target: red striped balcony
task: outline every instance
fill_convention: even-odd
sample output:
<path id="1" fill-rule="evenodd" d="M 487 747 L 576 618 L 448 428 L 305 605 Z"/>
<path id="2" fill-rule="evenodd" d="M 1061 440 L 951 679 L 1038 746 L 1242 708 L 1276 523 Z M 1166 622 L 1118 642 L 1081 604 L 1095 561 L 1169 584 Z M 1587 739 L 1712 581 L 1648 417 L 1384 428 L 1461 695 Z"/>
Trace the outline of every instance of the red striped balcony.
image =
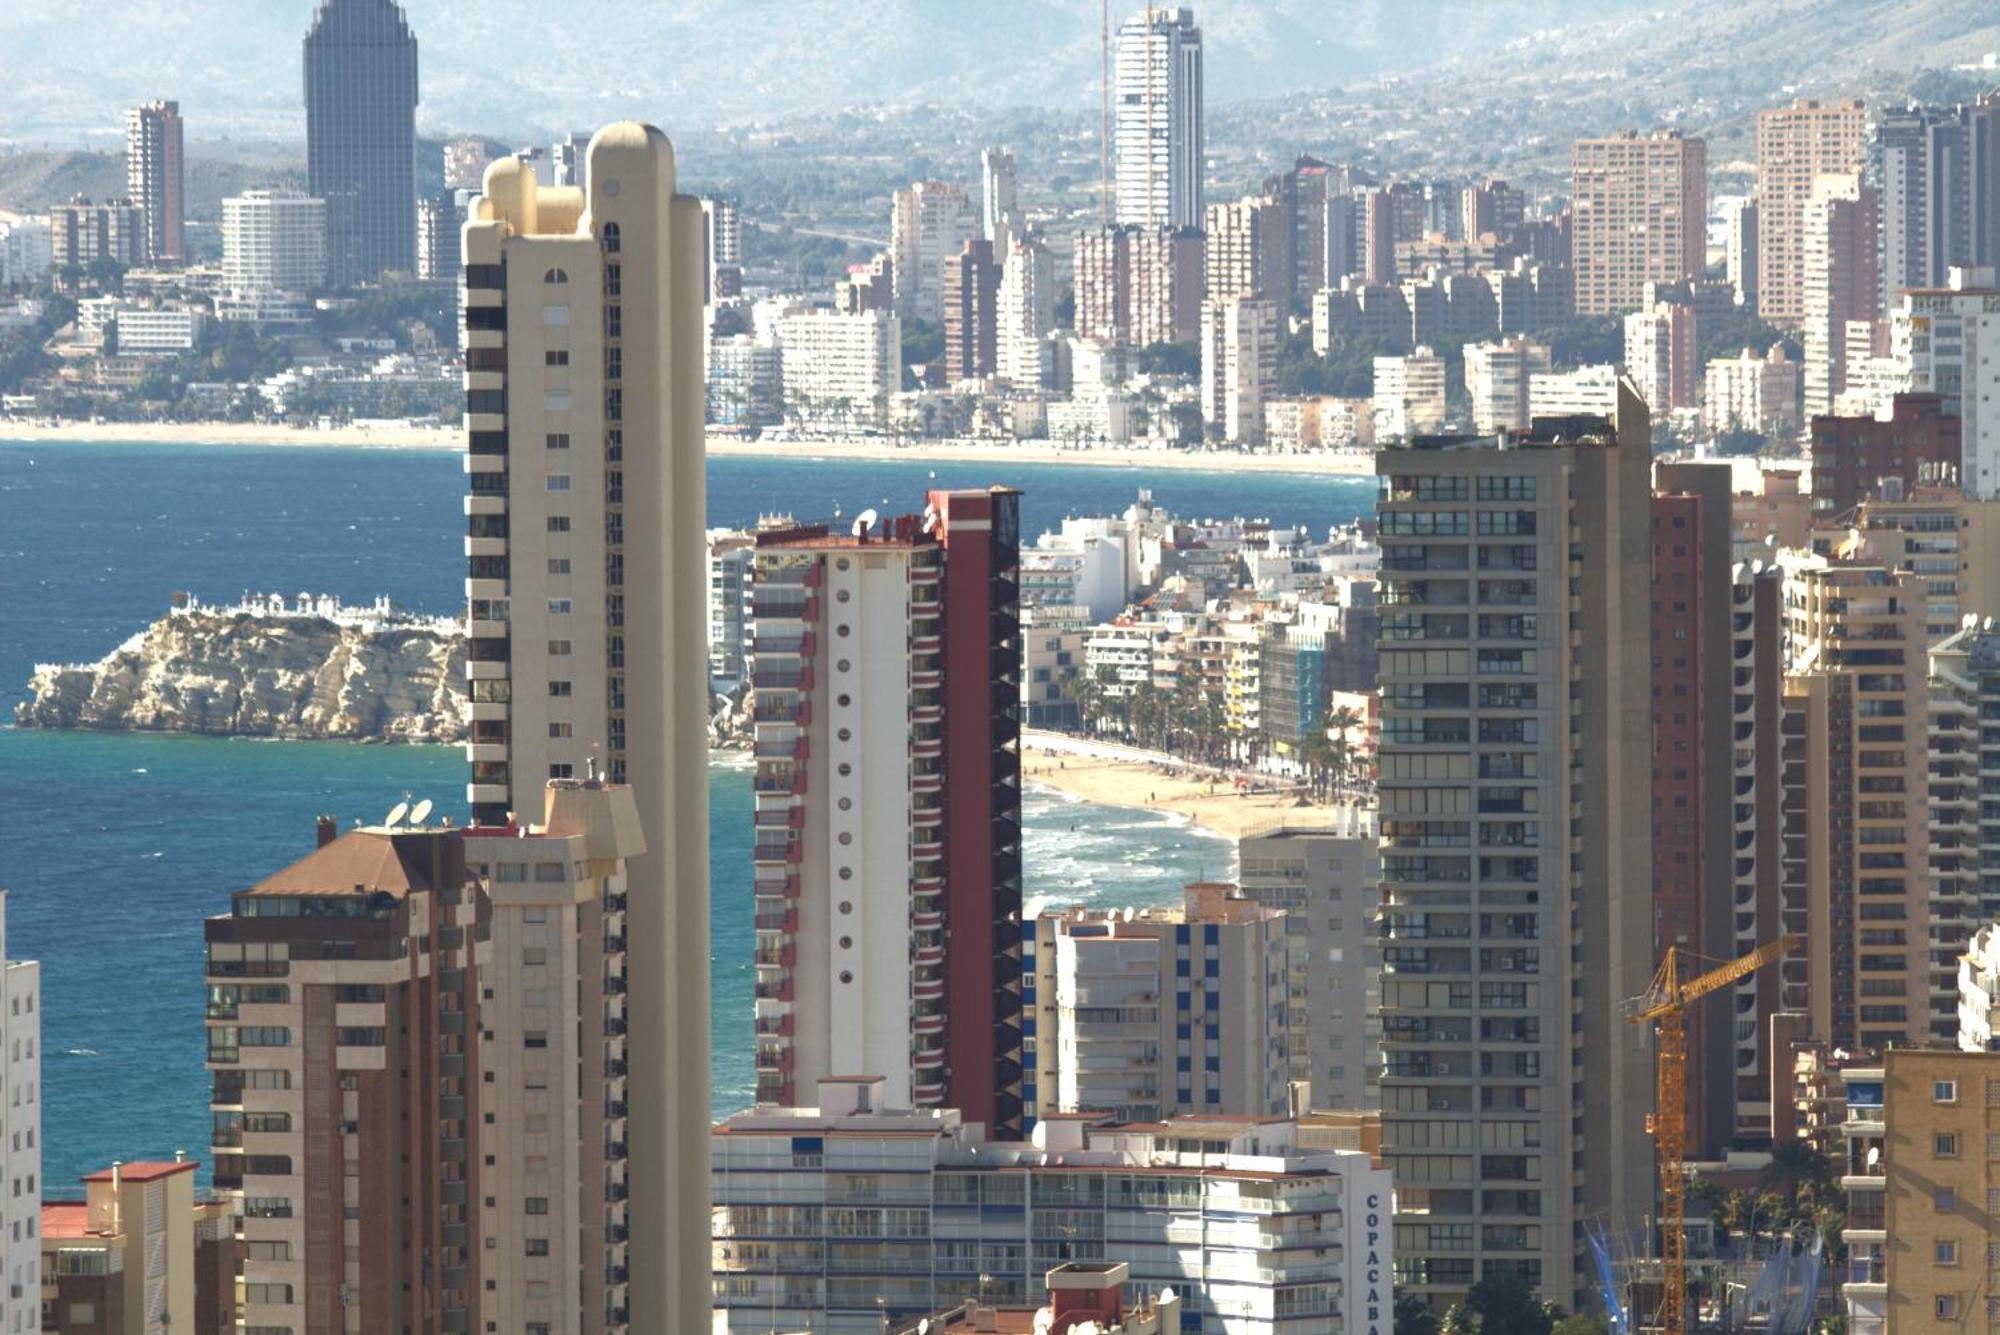
<path id="1" fill-rule="evenodd" d="M 913 705 L 911 712 L 911 722 L 921 725 L 934 725 L 942 721 L 943 711 L 941 704 L 931 703 Z"/>
<path id="2" fill-rule="evenodd" d="M 912 776 L 911 785 L 914 792 L 920 794 L 934 794 L 940 792 L 943 786 L 943 775 L 937 771 L 916 773 Z"/>
<path id="3" fill-rule="evenodd" d="M 913 1066 L 919 1070 L 941 1069 L 944 1064 L 945 1054 L 941 1046 L 936 1048 L 920 1049 L 913 1056 Z"/>
<path id="4" fill-rule="evenodd" d="M 913 1032 L 919 1035 L 941 1035 L 945 1027 L 945 1017 L 941 1015 L 920 1015 L 913 1017 Z"/>
<path id="5" fill-rule="evenodd" d="M 911 855 L 914 860 L 923 861 L 941 858 L 943 849 L 941 841 L 932 840 L 913 844 L 911 850 Z"/>
<path id="6" fill-rule="evenodd" d="M 926 905 L 918 908 L 912 915 L 912 929 L 919 931 L 940 931 L 944 925 L 944 914 L 941 906 Z"/>

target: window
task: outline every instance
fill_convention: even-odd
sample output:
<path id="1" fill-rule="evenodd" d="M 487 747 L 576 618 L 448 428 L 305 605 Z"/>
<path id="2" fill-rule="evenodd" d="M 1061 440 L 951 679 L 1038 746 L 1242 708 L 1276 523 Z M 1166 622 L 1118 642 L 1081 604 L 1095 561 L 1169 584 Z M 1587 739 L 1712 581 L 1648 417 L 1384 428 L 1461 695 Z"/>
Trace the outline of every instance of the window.
<path id="1" fill-rule="evenodd" d="M 574 777 L 573 763 L 552 763 L 549 767 L 549 778 L 554 779 L 566 780 Z"/>
<path id="2" fill-rule="evenodd" d="M 552 515 L 547 518 L 547 531 L 551 533 L 566 533 L 571 531 L 571 520 L 569 516 L 563 515 Z"/>
<path id="3" fill-rule="evenodd" d="M 549 735 L 552 739 L 567 739 L 573 736 L 573 724 L 566 722 L 552 722 L 548 725 Z"/>
<path id="4" fill-rule="evenodd" d="M 543 324 L 547 327 L 566 327 L 570 322 L 570 312 L 567 306 L 550 305 L 543 308 Z"/>
<path id="5" fill-rule="evenodd" d="M 548 654 L 553 657 L 570 656 L 572 652 L 572 641 L 565 639 L 550 639 L 548 643 Z"/>
<path id="6" fill-rule="evenodd" d="M 1952 1104 L 1957 1102 L 1957 1082 L 1948 1080 L 1934 1080 L 1932 1094 L 1933 1102 L 1937 1104 Z"/>
<path id="7" fill-rule="evenodd" d="M 1934 1300 L 1934 1309 L 1936 1316 L 1939 1320 L 1956 1320 L 1958 1313 L 1958 1299 L 1956 1295 L 1937 1295 Z"/>
<path id="8" fill-rule="evenodd" d="M 569 365 L 569 352 L 565 349 L 546 349 L 545 354 L 545 365 L 549 367 L 565 367 Z"/>
<path id="9" fill-rule="evenodd" d="M 601 229 L 600 236 L 603 250 L 609 253 L 618 253 L 620 249 L 620 232 L 619 225 L 614 222 L 607 222 Z"/>
<path id="10" fill-rule="evenodd" d="M 559 267 L 552 267 L 545 273 L 544 282 L 548 285 L 566 285 L 569 280 L 567 273 Z"/>
<path id="11" fill-rule="evenodd" d="M 1950 1240 L 1939 1240 L 1934 1243 L 1934 1260 L 1937 1265 L 1944 1266 L 1955 1266 L 1958 1262 L 1957 1242 Z"/>
<path id="12" fill-rule="evenodd" d="M 567 598 L 560 598 L 547 600 L 547 611 L 549 616 L 568 616 L 572 614 L 572 600 Z"/>
<path id="13" fill-rule="evenodd" d="M 550 1211 L 547 1197 L 527 1197 L 525 1203 L 525 1214 L 532 1216 L 547 1215 Z"/>
<path id="14" fill-rule="evenodd" d="M 1951 1187 L 1939 1187 L 1935 1190 L 1934 1199 L 1934 1209 L 1938 1212 L 1949 1212 L 1956 1209 L 1956 1196 L 1955 1189 Z"/>
<path id="15" fill-rule="evenodd" d="M 549 695 L 553 698 L 569 698 L 572 694 L 572 683 L 568 681 L 550 681 L 549 686 Z"/>
<path id="16" fill-rule="evenodd" d="M 526 1248 L 526 1255 L 533 1257 L 544 1257 L 549 1255 L 549 1244 L 546 1238 L 530 1238 L 525 1240 Z"/>
<path id="17" fill-rule="evenodd" d="M 549 492 L 556 493 L 567 492 L 571 490 L 571 476 L 566 474 L 551 474 L 546 476 L 546 488 Z"/>
<path id="18" fill-rule="evenodd" d="M 564 576 L 572 573 L 571 558 L 549 558 L 548 563 L 548 574 L 555 576 Z"/>
<path id="19" fill-rule="evenodd" d="M 1957 1135 L 1950 1133 L 1936 1133 L 1933 1137 L 1933 1157 L 1948 1158 L 1956 1157 L 1958 1152 Z"/>
<path id="20" fill-rule="evenodd" d="M 548 1045 L 547 1031 L 524 1031 L 524 1048 L 533 1049 L 545 1049 Z"/>
<path id="21" fill-rule="evenodd" d="M 554 450 L 565 450 L 570 448 L 570 436 L 566 433 L 549 433 L 546 438 L 546 448 Z"/>

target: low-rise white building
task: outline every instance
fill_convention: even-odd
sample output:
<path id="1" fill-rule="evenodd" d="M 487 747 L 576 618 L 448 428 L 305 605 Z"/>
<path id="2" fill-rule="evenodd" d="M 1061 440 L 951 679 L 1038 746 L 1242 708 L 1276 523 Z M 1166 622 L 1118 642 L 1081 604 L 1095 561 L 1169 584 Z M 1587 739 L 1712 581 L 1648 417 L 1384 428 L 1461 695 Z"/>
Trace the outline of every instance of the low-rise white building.
<path id="1" fill-rule="evenodd" d="M 1529 424 L 1529 396 L 1531 376 L 1551 370 L 1550 349 L 1523 336 L 1495 343 L 1467 344 L 1464 349 L 1464 374 L 1475 430 L 1482 434 L 1525 429 Z"/>
<path id="2" fill-rule="evenodd" d="M 180 308 L 149 308 L 136 306 L 119 297 L 86 298 L 78 303 L 77 328 L 79 342 L 101 348 L 114 343 L 118 352 L 125 355 L 172 354 L 194 350 L 202 343 L 209 317 L 202 311 Z"/>
<path id="3" fill-rule="evenodd" d="M 1529 400 L 1530 418 L 1577 416 L 1613 417 L 1616 413 L 1618 376 L 1618 367 L 1608 364 L 1597 364 L 1563 372 L 1536 373 L 1530 377 Z"/>
<path id="4" fill-rule="evenodd" d="M 1746 349 L 1737 357 L 1713 359 L 1705 365 L 1702 427 L 1713 434 L 1745 429 L 1771 438 L 1796 431 L 1800 423 L 1800 366 L 1786 357 L 1781 346 L 1773 345 L 1763 356 Z"/>
<path id="5" fill-rule="evenodd" d="M 1373 419 L 1377 441 L 1398 440 L 1442 431 L 1446 415 L 1446 365 L 1444 359 L 1428 347 L 1420 347 L 1407 356 L 1377 356 L 1373 362 Z"/>
<path id="6" fill-rule="evenodd" d="M 1202 1118 L 1119 1124 L 1099 1118 L 1054 1118 L 1038 1124 L 1030 1142 L 992 1142 L 951 1109 L 909 1112 L 885 1104 L 882 1079 L 858 1077 L 820 1082 L 817 1108 L 760 1108 L 725 1119 L 712 1138 L 716 1331 L 735 1335 L 805 1329 L 830 1335 L 870 1335 L 978 1295 L 997 1303 L 1043 1300 L 1051 1264 L 1073 1257 L 1126 1265 L 1136 1300 L 1173 1288 L 1183 1307 L 1182 1327 L 1252 1335 L 1387 1331 L 1394 1257 L 1390 1177 L 1363 1152 L 1303 1147 L 1296 1122 L 1284 1117 Z"/>

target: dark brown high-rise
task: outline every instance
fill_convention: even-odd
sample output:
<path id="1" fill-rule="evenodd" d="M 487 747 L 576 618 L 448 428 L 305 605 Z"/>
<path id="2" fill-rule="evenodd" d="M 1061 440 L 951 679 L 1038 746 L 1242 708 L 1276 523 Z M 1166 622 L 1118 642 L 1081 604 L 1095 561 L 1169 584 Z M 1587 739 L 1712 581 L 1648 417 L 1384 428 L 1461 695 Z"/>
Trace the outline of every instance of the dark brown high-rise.
<path id="1" fill-rule="evenodd" d="M 944 331 L 946 376 L 951 383 L 994 375 L 997 363 L 997 302 L 1000 274 L 990 241 L 977 237 L 966 241 L 960 253 L 947 261 L 944 282 Z"/>

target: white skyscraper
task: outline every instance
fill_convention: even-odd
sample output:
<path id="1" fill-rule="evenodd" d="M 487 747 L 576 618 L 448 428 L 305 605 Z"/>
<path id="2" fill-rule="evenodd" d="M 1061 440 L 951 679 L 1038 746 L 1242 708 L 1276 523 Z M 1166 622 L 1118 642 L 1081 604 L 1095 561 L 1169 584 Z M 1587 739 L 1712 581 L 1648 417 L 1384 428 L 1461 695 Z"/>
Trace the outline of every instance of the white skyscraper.
<path id="1" fill-rule="evenodd" d="M 1190 8 L 1151 8 L 1127 20 L 1118 35 L 1115 76 L 1117 122 L 1115 131 L 1117 220 L 1122 223 L 1178 228 L 1200 227 L 1202 218 L 1203 108 L 1202 38 Z"/>
<path id="2" fill-rule="evenodd" d="M 1019 386 L 1042 383 L 1047 335 L 1054 326 L 1055 276 L 1053 257 L 1048 247 L 1034 237 L 1015 240 L 1006 254 L 997 301 L 997 351 L 999 375 Z"/>
<path id="3" fill-rule="evenodd" d="M 1010 252 L 1013 240 L 1020 234 L 1022 223 L 1018 200 L 1018 176 L 1013 151 L 1000 147 L 989 147 L 981 153 L 982 181 L 982 236 L 993 243 L 995 255 L 1004 259 Z"/>
<path id="4" fill-rule="evenodd" d="M 1264 429 L 1264 403 L 1274 390 L 1281 315 L 1275 303 L 1236 297 L 1202 303 L 1202 414 L 1211 432 L 1219 431 L 1223 441 L 1262 444 Z"/>
<path id="5" fill-rule="evenodd" d="M 976 235 L 976 222 L 964 190 L 957 185 L 928 180 L 894 192 L 891 241 L 896 314 L 937 323 L 943 318 L 945 269 L 948 262 L 960 254 L 966 241 Z"/>

